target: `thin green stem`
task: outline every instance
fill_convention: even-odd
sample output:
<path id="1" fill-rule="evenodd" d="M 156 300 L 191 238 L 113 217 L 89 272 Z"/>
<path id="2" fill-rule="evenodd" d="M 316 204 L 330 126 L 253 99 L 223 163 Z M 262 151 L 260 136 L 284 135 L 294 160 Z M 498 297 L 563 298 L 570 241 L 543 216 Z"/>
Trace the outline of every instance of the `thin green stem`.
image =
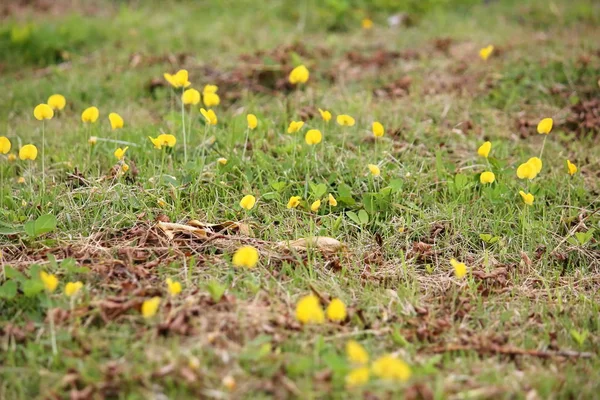
<path id="1" fill-rule="evenodd" d="M 542 156 L 544 151 L 545 145 L 548 135 L 545 135 L 542 145 L 540 153 L 539 158 L 542 159 Z"/>
<path id="2" fill-rule="evenodd" d="M 245 141 L 243 149 L 242 160 L 243 161 L 245 157 L 245 153 L 246 151 L 249 138 L 249 132 L 250 130 L 247 126 L 246 130 Z"/>
<path id="3" fill-rule="evenodd" d="M 187 141 L 186 137 L 185 120 L 185 108 L 182 98 L 181 100 L 181 113 L 182 125 L 183 137 L 184 157 L 184 164 L 187 163 Z M 182 86 L 182 96 L 185 89 Z"/>

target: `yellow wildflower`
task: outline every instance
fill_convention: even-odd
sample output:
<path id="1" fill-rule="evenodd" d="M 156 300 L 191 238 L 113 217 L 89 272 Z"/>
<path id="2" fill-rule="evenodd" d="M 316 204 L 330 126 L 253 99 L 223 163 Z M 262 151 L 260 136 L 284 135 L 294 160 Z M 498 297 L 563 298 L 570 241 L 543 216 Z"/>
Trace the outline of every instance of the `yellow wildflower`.
<path id="1" fill-rule="evenodd" d="M 47 104 L 38 104 L 34 109 L 34 113 L 33 111 L 34 117 L 38 120 L 49 120 L 53 118 L 54 114 L 54 112 L 52 108 Z"/>
<path id="2" fill-rule="evenodd" d="M 333 207 L 337 206 L 337 201 L 334 196 L 330 193 L 328 195 L 328 204 Z"/>
<path id="3" fill-rule="evenodd" d="M 485 158 L 488 158 L 490 152 L 492 147 L 492 145 L 490 141 L 485 141 L 478 149 L 478 155 Z"/>
<path id="4" fill-rule="evenodd" d="M 54 110 L 63 110 L 66 105 L 66 100 L 64 96 L 59 94 L 52 94 L 48 99 L 47 104 Z"/>
<path id="5" fill-rule="evenodd" d="M 17 180 L 17 183 L 22 184 L 26 183 L 25 182 L 25 178 L 21 176 L 21 178 L 20 176 Z"/>
<path id="6" fill-rule="evenodd" d="M 124 163 L 121 168 L 124 173 L 128 172 L 129 168 L 130 169 L 129 165 Z"/>
<path id="7" fill-rule="evenodd" d="M 49 274 L 45 271 L 41 271 L 40 274 L 40 279 L 42 280 L 44 287 L 47 291 L 51 293 L 55 291 L 57 287 L 59 282 L 57 277 L 53 274 Z"/>
<path id="8" fill-rule="evenodd" d="M 242 246 L 236 250 L 232 259 L 233 266 L 239 267 L 254 268 L 258 262 L 259 258 L 259 253 L 257 249 L 251 246 Z"/>
<path id="9" fill-rule="evenodd" d="M 191 88 L 186 90 L 185 90 L 182 95 L 182 102 L 186 105 L 195 105 L 199 103 L 200 101 L 200 94 L 198 90 Z"/>
<path id="10" fill-rule="evenodd" d="M 540 158 L 536 157 L 532 157 L 526 162 L 529 163 L 531 165 L 534 171 L 534 177 L 541 172 L 541 171 L 543 164 L 542 160 Z"/>
<path id="11" fill-rule="evenodd" d="M 188 71 L 183 69 L 173 75 L 166 73 L 163 74 L 164 78 L 175 88 L 185 88 L 190 87 L 191 83 L 188 79 Z"/>
<path id="12" fill-rule="evenodd" d="M 83 286 L 83 284 L 80 280 L 76 282 L 68 282 L 65 286 L 64 293 L 67 297 L 71 297 L 77 294 Z"/>
<path id="13" fill-rule="evenodd" d="M 99 110 L 97 107 L 93 106 L 89 107 L 82 112 L 81 116 L 82 122 L 87 123 L 95 123 L 99 117 Z"/>
<path id="14" fill-rule="evenodd" d="M 228 161 L 226 158 L 221 157 L 217 159 L 217 162 L 222 165 L 226 165 Z"/>
<path id="15" fill-rule="evenodd" d="M 112 130 L 116 130 L 124 127 L 124 121 L 122 117 L 118 114 L 113 112 L 114 113 L 110 113 L 108 117 L 111 125 Z"/>
<path id="16" fill-rule="evenodd" d="M 174 297 L 178 295 L 182 291 L 182 287 L 181 283 L 177 281 L 173 281 L 171 278 L 167 278 L 165 282 L 166 282 L 167 288 L 170 295 Z"/>
<path id="17" fill-rule="evenodd" d="M 461 278 L 465 276 L 467 272 L 467 268 L 465 263 L 459 262 L 455 259 L 450 259 L 450 263 L 454 269 L 455 276 L 460 279 Z"/>
<path id="18" fill-rule="evenodd" d="M 483 184 L 493 183 L 495 180 L 495 175 L 494 173 L 489 171 L 484 171 L 480 176 L 480 182 Z"/>
<path id="19" fill-rule="evenodd" d="M 256 116 L 253 114 L 248 114 L 247 116 L 247 120 L 248 128 L 250 129 L 254 129 L 256 128 L 258 124 L 258 120 Z"/>
<path id="20" fill-rule="evenodd" d="M 202 96 L 203 98 L 203 102 L 206 107 L 211 107 L 216 106 L 220 104 L 220 98 L 218 94 L 213 92 L 203 92 Z"/>
<path id="21" fill-rule="evenodd" d="M 361 21 L 361 25 L 363 29 L 368 30 L 372 29 L 373 25 L 373 21 L 369 18 L 365 18 Z"/>
<path id="22" fill-rule="evenodd" d="M 373 164 L 368 164 L 368 168 L 372 176 L 373 175 L 374 177 L 378 177 L 381 175 L 381 171 L 379 167 L 377 165 Z"/>
<path id="23" fill-rule="evenodd" d="M 387 380 L 407 381 L 411 376 L 412 373 L 410 367 L 403 361 L 391 355 L 384 355 L 373 362 L 372 369 L 373 374 L 382 379 Z"/>
<path id="24" fill-rule="evenodd" d="M 327 318 L 331 321 L 336 322 L 340 322 L 346 319 L 347 313 L 346 307 L 342 300 L 338 298 L 334 298 L 329 304 L 326 311 Z"/>
<path id="25" fill-rule="evenodd" d="M 323 110 L 319 108 L 318 110 L 322 118 L 325 122 L 329 122 L 331 120 L 332 116 L 332 115 L 329 111 L 325 110 Z"/>
<path id="26" fill-rule="evenodd" d="M 379 122 L 375 121 L 372 125 L 372 131 L 375 137 L 380 137 L 384 136 L 385 130 L 383 125 Z"/>
<path id="27" fill-rule="evenodd" d="M 114 156 L 118 159 L 116 160 L 121 160 L 123 159 L 128 148 L 128 146 L 124 147 L 126 148 L 117 148 L 114 152 Z"/>
<path id="28" fill-rule="evenodd" d="M 479 54 L 481 59 L 485 61 L 487 60 L 492 53 L 494 49 L 494 46 L 492 45 L 488 45 L 488 46 L 481 49 L 480 48 Z"/>
<path id="29" fill-rule="evenodd" d="M 144 318 L 150 318 L 154 316 L 157 312 L 161 302 L 161 298 L 159 297 L 153 297 L 153 298 L 145 300 L 142 305 L 141 310 L 141 312 Z"/>
<path id="30" fill-rule="evenodd" d="M 537 132 L 540 134 L 549 134 L 551 131 L 553 127 L 553 119 L 551 118 L 544 118 L 538 123 L 537 128 Z"/>
<path id="31" fill-rule="evenodd" d="M 369 381 L 370 371 L 369 367 L 362 367 L 356 368 L 352 370 L 347 374 L 345 378 L 346 386 L 350 388 L 361 386 L 365 384 Z"/>
<path id="32" fill-rule="evenodd" d="M 364 347 L 357 342 L 353 340 L 349 340 L 346 344 L 346 354 L 349 361 L 354 364 L 359 365 L 364 365 L 368 363 L 369 357 L 368 352 L 364 348 Z"/>
<path id="33" fill-rule="evenodd" d="M 153 144 L 155 148 L 159 150 L 163 148 L 162 147 L 166 146 L 170 147 L 174 147 L 176 143 L 176 138 L 174 135 L 168 134 L 161 134 L 156 137 L 157 138 L 148 137 L 149 139 Z"/>
<path id="34" fill-rule="evenodd" d="M 287 204 L 287 209 L 290 209 L 298 207 L 299 203 L 300 205 L 301 197 L 299 196 L 291 196 Z"/>
<path id="35" fill-rule="evenodd" d="M 314 323 L 315 324 L 320 324 L 324 322 L 325 316 L 320 304 L 318 297 L 312 294 L 302 297 L 298 302 L 296 308 L 296 317 L 298 321 L 304 324 Z"/>
<path id="36" fill-rule="evenodd" d="M 342 114 L 343 115 L 338 115 L 336 118 L 338 125 L 343 126 L 354 126 L 355 124 L 355 119 L 352 117 L 348 115 Z"/>
<path id="37" fill-rule="evenodd" d="M 8 162 L 12 162 L 16 161 L 17 157 L 14 153 L 9 153 L 11 154 L 8 154 L 7 158 Z"/>
<path id="38" fill-rule="evenodd" d="M 530 193 L 526 193 L 523 191 L 519 191 L 519 193 L 521 196 L 525 204 L 530 206 L 533 205 L 534 200 L 534 196 Z"/>
<path id="39" fill-rule="evenodd" d="M 8 138 L 4 136 L 0 136 L 0 153 L 2 154 L 6 154 L 10 151 L 11 147 L 11 143 L 9 139 Z"/>
<path id="40" fill-rule="evenodd" d="M 200 111 L 203 116 L 205 119 L 207 124 L 210 125 L 216 125 L 218 121 L 218 119 L 215 113 L 212 109 L 206 110 L 203 108 L 201 108 Z"/>
<path id="41" fill-rule="evenodd" d="M 247 210 L 250 210 L 255 206 L 256 200 L 255 196 L 251 195 L 246 195 L 241 199 L 240 203 L 239 203 L 241 207 Z"/>
<path id="42" fill-rule="evenodd" d="M 203 93 L 216 93 L 218 90 L 218 86 L 216 85 L 209 84 L 205 85 L 203 89 Z"/>
<path id="43" fill-rule="evenodd" d="M 318 211 L 321 205 L 321 201 L 319 200 L 317 200 L 313 202 L 310 207 L 311 211 L 316 212 Z"/>
<path id="44" fill-rule="evenodd" d="M 308 130 L 305 136 L 305 142 L 309 145 L 314 145 L 319 144 L 322 140 L 322 133 L 317 129 L 312 129 Z"/>
<path id="45" fill-rule="evenodd" d="M 19 158 L 22 160 L 32 160 L 32 161 L 36 159 L 38 154 L 38 151 L 36 146 L 32 144 L 27 144 L 20 148 L 19 153 Z"/>
<path id="46" fill-rule="evenodd" d="M 534 179 L 537 174 L 536 175 L 535 166 L 532 164 L 527 162 L 520 165 L 517 170 L 517 175 L 519 179 Z"/>
<path id="47" fill-rule="evenodd" d="M 566 160 L 567 168 L 569 175 L 573 176 L 578 170 L 577 166 L 568 160 Z"/>
<path id="48" fill-rule="evenodd" d="M 307 82 L 309 78 L 309 71 L 306 66 L 302 65 L 296 67 L 290 72 L 289 77 L 289 82 L 294 85 L 301 83 L 303 83 L 302 84 Z"/>
<path id="49" fill-rule="evenodd" d="M 304 123 L 303 121 L 291 121 L 290 123 L 287 131 L 289 134 L 298 132 L 302 127 L 303 127 Z"/>

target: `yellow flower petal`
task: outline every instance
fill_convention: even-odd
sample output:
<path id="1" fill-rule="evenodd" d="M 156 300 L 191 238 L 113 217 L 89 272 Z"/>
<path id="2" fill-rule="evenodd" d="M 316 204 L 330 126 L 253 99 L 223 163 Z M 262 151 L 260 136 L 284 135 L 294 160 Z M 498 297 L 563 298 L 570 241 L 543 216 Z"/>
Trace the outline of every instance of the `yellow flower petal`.
<path id="1" fill-rule="evenodd" d="M 53 118 L 54 114 L 54 112 L 52 108 L 47 104 L 38 104 L 34 109 L 34 113 L 33 111 L 34 117 L 38 120 L 49 120 Z"/>
<path id="2" fill-rule="evenodd" d="M 152 298 L 144 301 L 141 308 L 141 312 L 144 318 L 150 318 L 154 316 L 157 312 L 161 302 L 161 298 L 159 297 L 154 297 Z"/>
<path id="3" fill-rule="evenodd" d="M 247 116 L 247 120 L 248 128 L 250 129 L 254 129 L 256 128 L 258 124 L 258 120 L 256 116 L 253 114 L 248 114 Z"/>
<path id="4" fill-rule="evenodd" d="M 287 204 L 287 209 L 290 209 L 295 208 L 300 204 L 301 198 L 300 196 L 291 196 Z"/>
<path id="5" fill-rule="evenodd" d="M 331 321 L 336 322 L 340 322 L 346 320 L 347 314 L 346 307 L 342 300 L 338 298 L 334 298 L 329 304 L 326 311 L 327 318 Z"/>
<path id="6" fill-rule="evenodd" d="M 95 123 L 99 117 L 99 111 L 97 107 L 93 106 L 89 107 L 83 111 L 81 116 L 82 122 L 87 123 Z"/>
<path id="7" fill-rule="evenodd" d="M 51 293 L 55 291 L 57 287 L 59 282 L 57 277 L 55 275 L 46 273 L 45 271 L 41 271 L 40 274 L 40 279 L 42 280 L 44 287 L 47 291 Z"/>
<path id="8" fill-rule="evenodd" d="M 480 155 L 482 157 L 488 158 L 490 152 L 492 147 L 492 145 L 490 141 L 485 141 L 478 149 L 478 155 Z"/>
<path id="9" fill-rule="evenodd" d="M 197 105 L 200 101 L 200 93 L 198 90 L 191 88 L 193 89 L 188 89 L 183 92 L 182 97 L 182 102 L 186 105 Z"/>
<path id="10" fill-rule="evenodd" d="M 311 129 L 309 130 L 308 130 L 305 136 L 305 142 L 309 145 L 314 145 L 319 144 L 322 140 L 322 134 L 319 130 L 315 129 Z"/>
<path id="11" fill-rule="evenodd" d="M 301 298 L 298 302 L 296 306 L 296 317 L 298 321 L 304 324 L 322 324 L 325 320 L 325 315 L 320 305 L 319 299 L 315 295 L 311 294 Z"/>
<path id="12" fill-rule="evenodd" d="M 247 210 L 250 210 L 255 206 L 256 200 L 255 196 L 251 195 L 246 195 L 241 199 L 240 203 L 239 203 L 241 207 Z"/>
<path id="13" fill-rule="evenodd" d="M 66 100 L 64 96 L 59 94 L 52 94 L 48 99 L 47 104 L 54 110 L 63 110 L 66 105 Z"/>
<path id="14" fill-rule="evenodd" d="M 11 150 L 11 146 L 12 146 L 10 141 L 7 137 L 3 136 L 0 136 L 0 153 L 2 154 L 6 154 Z"/>
<path id="15" fill-rule="evenodd" d="M 82 287 L 83 287 L 83 283 L 80 281 L 76 281 L 78 282 L 68 282 L 65 286 L 64 293 L 67 297 L 71 297 L 77 294 Z"/>
<path id="16" fill-rule="evenodd" d="M 118 114 L 113 112 L 114 113 L 110 113 L 108 117 L 111 125 L 112 130 L 123 128 L 124 124 L 124 121 L 122 117 Z"/>
<path id="17" fill-rule="evenodd" d="M 295 67 L 290 73 L 289 78 L 288 78 L 290 83 L 294 85 L 297 84 L 302 83 L 302 84 L 307 82 L 309 78 L 310 74 L 309 71 L 306 66 L 302 65 Z"/>
<path id="18" fill-rule="evenodd" d="M 487 171 L 485 172 L 483 172 L 480 176 L 480 182 L 483 184 L 489 184 L 494 182 L 495 180 L 495 175 L 493 172 Z"/>
<path id="19" fill-rule="evenodd" d="M 354 126 L 355 124 L 355 119 L 352 117 L 348 115 L 342 114 L 343 115 L 338 115 L 336 118 L 338 125 L 343 126 Z"/>
<path id="20" fill-rule="evenodd" d="M 551 118 L 544 118 L 538 123 L 537 128 L 537 132 L 540 134 L 549 134 L 551 131 L 553 127 L 553 119 Z"/>
<path id="21" fill-rule="evenodd" d="M 569 174 L 569 175 L 573 176 L 578 170 L 577 166 L 568 160 L 566 160 L 567 166 L 567 170 Z"/>
<path id="22" fill-rule="evenodd" d="M 234 266 L 239 267 L 253 268 L 257 265 L 259 258 L 259 253 L 257 249 L 251 246 L 244 246 L 237 249 L 233 257 L 232 262 Z"/>
<path id="23" fill-rule="evenodd" d="M 33 161 L 37 158 L 38 152 L 37 148 L 35 145 L 31 144 L 27 144 L 20 148 L 19 153 L 19 158 L 22 160 L 29 160 Z"/>
<path id="24" fill-rule="evenodd" d="M 372 130 L 375 137 L 380 137 L 384 136 L 385 130 L 382 124 L 381 123 L 376 121 L 377 122 L 373 122 L 372 126 Z"/>

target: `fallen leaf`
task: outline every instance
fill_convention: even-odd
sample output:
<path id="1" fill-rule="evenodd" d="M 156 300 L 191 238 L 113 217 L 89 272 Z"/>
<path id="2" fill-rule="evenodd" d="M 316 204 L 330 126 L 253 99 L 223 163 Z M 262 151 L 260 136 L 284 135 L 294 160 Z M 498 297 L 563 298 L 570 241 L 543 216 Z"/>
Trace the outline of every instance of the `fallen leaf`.
<path id="1" fill-rule="evenodd" d="M 304 251 L 312 247 L 316 247 L 324 253 L 335 253 L 341 250 L 345 250 L 346 246 L 336 239 L 328 237 L 320 236 L 316 236 L 318 237 L 313 237 L 297 239 L 292 241 L 282 241 L 277 243 L 278 246 L 291 248 L 291 249 Z"/>
<path id="2" fill-rule="evenodd" d="M 182 233 L 184 232 L 191 233 L 198 237 L 203 238 L 207 238 L 207 231 L 204 229 L 189 225 L 158 221 L 157 225 L 165 234 L 170 240 L 174 239 L 176 233 Z"/>

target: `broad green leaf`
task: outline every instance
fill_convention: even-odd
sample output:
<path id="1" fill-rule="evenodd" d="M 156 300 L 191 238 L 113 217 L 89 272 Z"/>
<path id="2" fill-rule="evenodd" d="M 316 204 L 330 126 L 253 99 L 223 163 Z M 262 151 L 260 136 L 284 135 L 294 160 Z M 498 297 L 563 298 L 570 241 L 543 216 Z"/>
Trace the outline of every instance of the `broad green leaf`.
<path id="1" fill-rule="evenodd" d="M 23 284 L 23 291 L 26 297 L 31 297 L 35 296 L 40 293 L 44 290 L 44 286 L 42 281 L 38 279 L 32 279 L 25 281 Z"/>
<path id="2" fill-rule="evenodd" d="M 369 221 L 369 217 L 368 213 L 364 210 L 361 210 L 358 212 L 358 216 L 360 220 L 362 225 L 366 225 Z"/>
<path id="3" fill-rule="evenodd" d="M 9 300 L 15 297 L 17 293 L 17 285 L 16 281 L 12 280 L 8 280 L 1 286 L 0 287 L 0 298 L 9 299 Z"/>
<path id="4" fill-rule="evenodd" d="M 359 217 L 356 213 L 352 211 L 348 211 L 346 214 L 352 221 L 359 225 L 362 225 L 361 221 Z"/>
<path id="5" fill-rule="evenodd" d="M 25 232 L 31 237 L 36 237 L 44 234 L 50 232 L 56 228 L 57 222 L 56 217 L 51 214 L 46 214 L 37 218 L 36 220 L 27 222 L 24 226 Z"/>
<path id="6" fill-rule="evenodd" d="M 19 271 L 9 266 L 5 266 L 4 269 L 6 277 L 6 278 L 15 280 L 21 282 L 25 281 L 26 277 Z"/>

